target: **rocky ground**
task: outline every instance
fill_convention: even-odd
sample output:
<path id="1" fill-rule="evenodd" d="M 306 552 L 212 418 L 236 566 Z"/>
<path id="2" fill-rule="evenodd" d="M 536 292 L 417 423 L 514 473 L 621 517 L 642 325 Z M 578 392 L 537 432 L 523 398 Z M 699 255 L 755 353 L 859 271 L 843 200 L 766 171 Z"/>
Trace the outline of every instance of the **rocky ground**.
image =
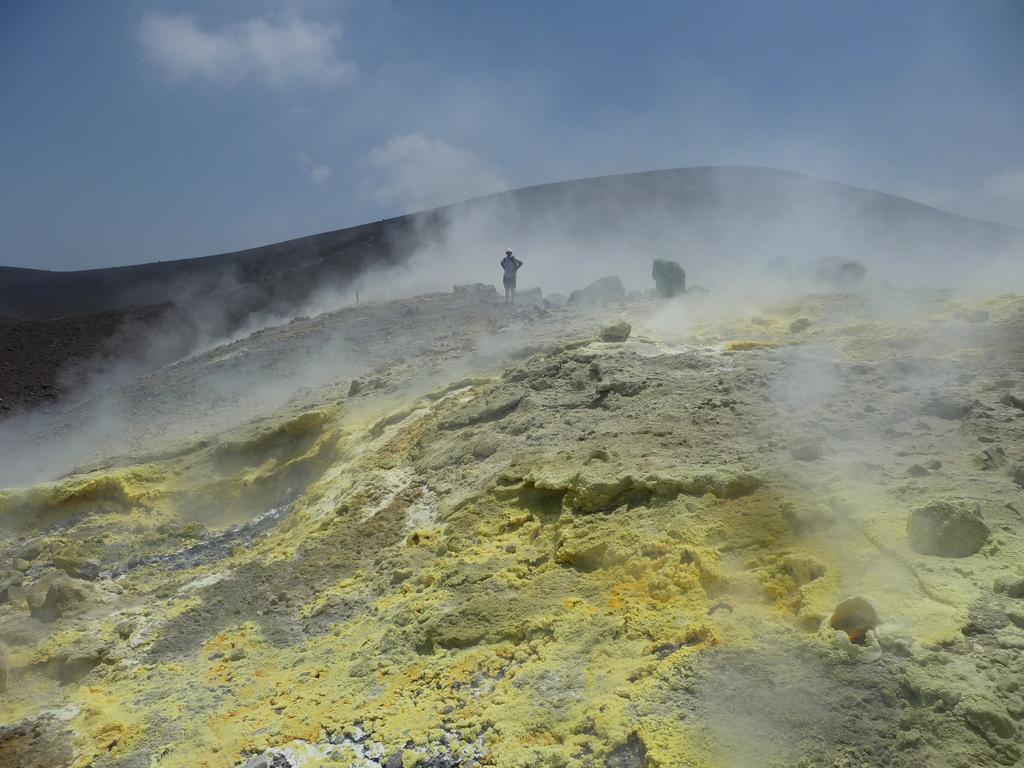
<path id="1" fill-rule="evenodd" d="M 943 293 L 881 289 L 873 292 L 821 293 L 766 306 L 701 295 L 623 300 L 595 307 L 536 301 L 509 310 L 491 292 L 469 291 L 350 308 L 273 328 L 160 370 L 111 395 L 41 419 L 18 460 L 25 478 L 63 464 L 63 477 L 0 491 L 0 634 L 5 656 L 0 722 L 0 764 L 24 766 L 608 766 L 967 766 L 1023 764 L 1024 676 L 1024 297 L 967 301 Z"/>

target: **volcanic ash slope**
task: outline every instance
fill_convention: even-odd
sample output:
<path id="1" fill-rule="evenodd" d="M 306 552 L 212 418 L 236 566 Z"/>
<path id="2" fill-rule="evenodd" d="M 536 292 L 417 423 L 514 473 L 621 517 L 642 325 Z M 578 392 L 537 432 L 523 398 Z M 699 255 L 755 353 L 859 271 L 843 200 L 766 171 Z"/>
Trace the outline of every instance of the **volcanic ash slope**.
<path id="1" fill-rule="evenodd" d="M 241 357 L 256 361 L 279 340 L 332 332 L 391 316 L 389 338 L 360 336 L 384 361 L 346 381 L 320 381 L 269 418 L 96 465 L 56 482 L 1 492 L 3 583 L 0 630 L 6 650 L 0 716 L 0 764 L 15 766 L 609 766 L 1020 766 L 1024 709 L 1024 399 L 1024 298 L 1009 296 L 965 305 L 941 294 L 894 293 L 883 303 L 858 295 L 820 295 L 724 320 L 712 297 L 636 301 L 603 311 L 534 306 L 508 312 L 485 297 L 434 296 L 313 318 L 168 370 L 153 390 Z M 633 324 L 626 341 L 601 341 L 600 328 L 622 318 Z M 401 363 L 383 351 L 405 338 Z"/>

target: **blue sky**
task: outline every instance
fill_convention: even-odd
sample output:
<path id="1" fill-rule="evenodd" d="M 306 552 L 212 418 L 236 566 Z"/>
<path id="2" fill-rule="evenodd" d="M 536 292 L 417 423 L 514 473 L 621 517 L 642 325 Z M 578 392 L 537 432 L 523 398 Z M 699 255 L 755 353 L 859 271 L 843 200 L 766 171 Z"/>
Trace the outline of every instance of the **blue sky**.
<path id="1" fill-rule="evenodd" d="M 0 264 L 69 269 L 206 255 L 341 227 L 497 190 L 576 177 L 687 165 L 744 164 L 777 166 L 902 194 L 948 209 L 1024 226 L 1024 2 L 858 1 L 838 2 L 548 2 L 398 1 L 39 2 L 4 0 L 0 10 Z"/>

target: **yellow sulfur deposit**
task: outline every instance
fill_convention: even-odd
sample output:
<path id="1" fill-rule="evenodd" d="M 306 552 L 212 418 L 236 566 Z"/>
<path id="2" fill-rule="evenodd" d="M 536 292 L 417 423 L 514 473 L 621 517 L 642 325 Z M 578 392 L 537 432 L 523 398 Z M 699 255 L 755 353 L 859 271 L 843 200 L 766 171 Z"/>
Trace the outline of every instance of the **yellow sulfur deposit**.
<path id="1" fill-rule="evenodd" d="M 393 369 L 376 394 L 345 397 L 330 388 L 291 403 L 272 416 L 187 442 L 179 449 L 96 466 L 52 482 L 0 493 L 6 580 L 0 623 L 9 669 L 0 722 L 42 735 L 0 738 L 0 764 L 71 766 L 502 766 L 583 766 L 938 765 L 1015 765 L 1022 759 L 1020 667 L 1024 641 L 1015 567 L 1024 560 L 1024 509 L 1012 471 L 1024 458 L 1024 417 L 1005 395 L 1020 384 L 1024 299 L 1005 297 L 986 303 L 987 325 L 964 324 L 969 304 L 936 299 L 911 318 L 892 323 L 856 297 L 820 295 L 749 318 L 706 321 L 697 337 L 673 336 L 654 308 L 639 303 L 628 320 L 639 331 L 622 344 L 578 342 L 606 319 L 598 313 L 541 317 L 531 329 L 534 347 L 494 364 L 459 364 L 426 380 L 413 364 Z M 935 498 L 976 505 L 985 541 L 962 558 L 921 554 L 907 541 L 908 516 Z M 978 357 L 968 375 L 955 361 L 972 348 L 1001 350 Z M 959 535 L 956 516 L 936 521 L 936 537 Z"/>

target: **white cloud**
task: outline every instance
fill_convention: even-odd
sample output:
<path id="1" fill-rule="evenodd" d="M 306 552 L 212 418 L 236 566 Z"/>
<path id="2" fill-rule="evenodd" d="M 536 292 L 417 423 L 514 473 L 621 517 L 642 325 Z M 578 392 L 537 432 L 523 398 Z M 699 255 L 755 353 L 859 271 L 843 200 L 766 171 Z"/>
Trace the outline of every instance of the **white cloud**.
<path id="1" fill-rule="evenodd" d="M 143 18 L 139 30 L 140 38 L 149 56 L 173 80 L 203 79 L 220 82 L 232 82 L 246 78 L 253 78 L 276 86 L 301 82 L 331 85 L 350 80 L 355 74 L 355 65 L 339 58 L 335 45 L 342 32 L 339 27 L 295 18 L 279 25 L 257 18 L 228 26 L 219 31 L 204 31 L 191 17 L 150 14 Z"/>
<path id="2" fill-rule="evenodd" d="M 303 152 L 298 152 L 297 156 L 300 168 L 314 186 L 321 187 L 325 186 L 330 180 L 334 171 L 329 164 L 316 164 L 309 155 Z"/>
<path id="3" fill-rule="evenodd" d="M 380 203 L 401 205 L 414 209 L 429 208 L 508 189 L 508 185 L 497 168 L 483 160 L 471 152 L 438 139 L 431 139 L 417 133 L 391 138 L 387 143 L 372 150 L 367 157 L 371 173 L 361 186 L 361 192 Z"/>

